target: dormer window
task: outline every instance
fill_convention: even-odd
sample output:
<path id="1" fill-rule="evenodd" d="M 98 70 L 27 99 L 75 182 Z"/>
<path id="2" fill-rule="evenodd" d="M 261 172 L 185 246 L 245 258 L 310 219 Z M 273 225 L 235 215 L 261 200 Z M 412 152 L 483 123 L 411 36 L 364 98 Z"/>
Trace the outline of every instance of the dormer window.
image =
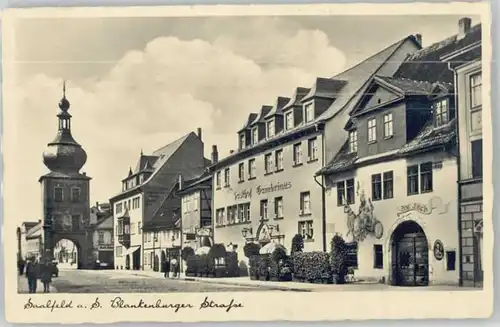
<path id="1" fill-rule="evenodd" d="M 434 105 L 435 125 L 437 127 L 447 124 L 449 121 L 449 112 L 448 99 L 442 99 L 437 101 Z"/>
<path id="2" fill-rule="evenodd" d="M 349 132 L 349 151 L 350 153 L 354 153 L 357 152 L 357 131 L 355 130 Z"/>
<path id="3" fill-rule="evenodd" d="M 293 111 L 292 111 L 285 113 L 285 130 L 288 130 L 293 128 L 294 126 L 293 115 Z"/>
<path id="4" fill-rule="evenodd" d="M 305 122 L 309 122 L 313 120 L 314 118 L 314 107 L 312 102 L 307 104 L 304 107 L 304 112 Z"/>
<path id="5" fill-rule="evenodd" d="M 274 119 L 267 122 L 267 137 L 269 138 L 274 136 L 275 134 L 275 128 Z"/>
<path id="6" fill-rule="evenodd" d="M 256 127 L 255 126 L 252 130 L 252 144 L 257 144 L 258 142 L 258 128 Z"/>
<path id="7" fill-rule="evenodd" d="M 244 149 L 245 147 L 245 137 L 244 133 L 241 133 L 239 137 L 239 147 L 240 149 Z"/>

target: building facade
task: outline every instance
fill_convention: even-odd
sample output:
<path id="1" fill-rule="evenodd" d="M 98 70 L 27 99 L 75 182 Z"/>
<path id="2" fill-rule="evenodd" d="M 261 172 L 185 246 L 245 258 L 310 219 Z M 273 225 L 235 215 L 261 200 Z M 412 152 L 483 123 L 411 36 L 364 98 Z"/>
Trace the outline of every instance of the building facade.
<path id="1" fill-rule="evenodd" d="M 114 267 L 114 238 L 113 221 L 113 217 L 110 212 L 105 216 L 100 218 L 93 226 L 93 232 L 92 236 L 93 242 L 93 255 L 94 261 L 102 266 L 109 266 Z"/>
<path id="2" fill-rule="evenodd" d="M 179 194 L 181 198 L 181 220 L 180 225 L 182 229 L 182 248 L 189 247 L 195 251 L 200 248 L 206 246 L 210 246 L 214 244 L 212 222 L 212 175 L 207 171 L 191 180 L 183 181 L 180 187 Z M 212 147 L 212 160 L 216 161 L 217 151 L 216 145 Z"/>
<path id="3" fill-rule="evenodd" d="M 110 199 L 110 204 L 113 209 L 113 224 L 115 229 L 114 246 L 114 263 L 116 269 L 132 269 L 139 270 L 145 267 L 146 258 L 144 252 L 147 241 L 144 241 L 143 229 L 146 225 L 154 230 L 171 227 L 176 218 L 177 212 L 180 207 L 180 199 L 176 194 L 178 187 L 179 176 L 189 179 L 203 171 L 208 162 L 203 155 L 203 143 L 201 137 L 201 129 L 198 129 L 198 134 L 190 133 L 167 145 L 157 150 L 151 155 L 144 155 L 142 151 L 135 169 L 130 169 L 127 177 L 122 180 L 122 192 Z"/>
<path id="4" fill-rule="evenodd" d="M 19 259 L 26 260 L 29 256 L 27 235 L 31 229 L 41 223 L 41 220 L 37 221 L 39 222 L 33 221 L 26 221 L 22 223 L 20 227 L 17 228 L 18 250 L 17 258 Z"/>
<path id="5" fill-rule="evenodd" d="M 304 251 L 327 251 L 328 233 L 332 233 L 332 224 L 327 223 L 324 202 L 324 183 L 321 178 L 314 178 L 316 172 L 330 160 L 332 150 L 336 153 L 345 141 L 345 133 L 339 133 L 346 123 L 358 93 L 362 91 L 375 73 L 382 71 L 392 74 L 396 71 L 400 62 L 410 53 L 421 48 L 417 38 L 411 36 L 393 44 L 349 69 L 331 78 L 317 78 L 312 88 L 298 87 L 291 98 L 278 97 L 274 106 L 263 106 L 259 112 L 250 114 L 242 129 L 238 133 L 239 148 L 237 152 L 217 162 L 211 167 L 214 173 L 213 182 L 213 213 L 215 241 L 237 250 L 240 261 L 246 259 L 243 254 L 243 247 L 246 242 L 257 242 L 263 244 L 270 242 L 282 243 L 289 250 L 293 236 L 297 234 L 304 236 Z"/>
<path id="6" fill-rule="evenodd" d="M 327 218 L 333 222 L 333 231 L 344 236 L 352 249 L 350 263 L 359 278 L 383 281 L 394 285 L 417 286 L 433 284 L 459 284 L 460 245 L 457 224 L 458 187 L 449 181 L 456 180 L 458 150 L 456 142 L 456 106 L 453 75 L 444 61 L 438 60 L 441 56 L 454 52 L 464 44 L 464 40 L 459 34 L 408 55 L 391 77 L 378 75 L 373 77 L 366 91 L 361 96 L 350 114 L 351 118 L 345 126 L 347 141 L 335 157 L 319 172 L 325 175 Z"/>
<path id="7" fill-rule="evenodd" d="M 74 139 L 71 133 L 71 116 L 69 112 L 70 104 L 66 98 L 64 85 L 64 95 L 59 104 L 60 111 L 58 115 L 58 131 L 54 140 L 48 144 L 47 150 L 43 154 L 43 162 L 50 172 L 40 177 L 39 181 L 42 189 L 43 231 L 44 255 L 53 258 L 53 251 L 56 244 L 63 239 L 68 239 L 75 243 L 79 252 L 78 263 L 78 268 L 90 267 L 92 263 L 92 238 L 89 215 L 89 197 L 90 177 L 80 171 L 86 162 L 87 158 L 86 152 Z"/>
<path id="8" fill-rule="evenodd" d="M 462 18 L 459 23 L 459 32 L 458 37 L 461 41 L 460 46 L 455 51 L 443 56 L 442 60 L 449 62 L 449 68 L 455 73 L 455 90 L 457 103 L 459 158 L 459 194 L 460 202 L 459 206 L 461 251 L 459 260 L 461 272 L 461 285 L 482 287 L 483 283 L 483 245 L 483 153 L 482 130 L 482 86 L 481 25 L 471 26 L 470 18 Z"/>
<path id="9" fill-rule="evenodd" d="M 25 235 L 25 239 L 23 252 L 24 252 L 27 259 L 33 256 L 39 259 L 44 252 L 43 233 L 43 222 L 40 220 L 37 224 L 28 230 Z"/>

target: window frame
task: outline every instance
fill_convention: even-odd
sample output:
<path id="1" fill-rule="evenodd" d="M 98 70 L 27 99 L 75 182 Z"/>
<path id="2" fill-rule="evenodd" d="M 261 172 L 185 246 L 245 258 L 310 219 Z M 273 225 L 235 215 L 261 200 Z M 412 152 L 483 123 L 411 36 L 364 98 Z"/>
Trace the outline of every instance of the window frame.
<path id="1" fill-rule="evenodd" d="M 243 182 L 245 179 L 245 171 L 244 162 L 242 162 L 238 164 L 238 174 L 239 182 Z"/>
<path id="2" fill-rule="evenodd" d="M 349 133 L 349 153 L 356 153 L 358 148 L 358 137 L 357 130 L 351 130 Z"/>
<path id="3" fill-rule="evenodd" d="M 248 179 L 250 180 L 256 178 L 256 162 L 255 158 L 253 158 L 248 160 Z"/>
<path id="4" fill-rule="evenodd" d="M 315 119 L 314 110 L 314 102 L 309 102 L 305 104 L 304 105 L 304 123 L 307 123 L 312 121 Z M 308 114 L 308 112 L 311 116 L 310 118 Z M 308 111 L 311 110 L 311 112 Z"/>
<path id="5" fill-rule="evenodd" d="M 289 130 L 293 128 L 294 128 L 294 115 L 293 111 L 289 111 L 285 113 L 285 130 Z M 288 120 L 289 116 L 291 118 L 290 121 L 290 125 Z"/>
<path id="6" fill-rule="evenodd" d="M 373 247 L 373 268 L 376 269 L 384 269 L 384 258 L 383 245 L 381 244 L 374 244 Z"/>
<path id="7" fill-rule="evenodd" d="M 469 102 L 471 110 L 476 110 L 480 108 L 482 108 L 482 71 L 480 71 L 469 75 Z M 477 89 L 479 89 L 479 98 L 478 96 L 479 103 L 475 102 L 476 97 L 475 97 Z M 475 77 L 479 77 L 479 81 L 481 81 L 477 84 L 473 83 L 475 79 Z"/>
<path id="8" fill-rule="evenodd" d="M 313 241 L 314 239 L 314 233 L 313 220 L 305 220 L 303 221 L 299 221 L 298 224 L 298 231 L 300 235 L 302 235 L 304 241 Z"/>
<path id="9" fill-rule="evenodd" d="M 269 220 L 269 208 L 268 204 L 269 204 L 267 199 L 261 199 L 260 202 L 260 219 L 261 221 L 265 221 Z"/>
<path id="10" fill-rule="evenodd" d="M 293 146 L 293 165 L 296 166 L 300 165 L 303 163 L 302 160 L 303 153 L 302 152 L 302 142 L 298 142 L 300 143 L 295 143 Z"/>
<path id="11" fill-rule="evenodd" d="M 377 122 L 376 118 L 369 118 L 367 122 L 368 134 L 368 143 L 373 143 L 377 141 Z"/>
<path id="12" fill-rule="evenodd" d="M 433 105 L 434 115 L 434 122 L 436 127 L 439 127 L 447 124 L 450 120 L 450 116 L 449 99 L 445 97 L 444 98 L 440 98 L 435 101 Z"/>
<path id="13" fill-rule="evenodd" d="M 483 141 L 481 137 L 480 139 L 472 140 L 470 141 L 471 155 L 471 175 L 473 179 L 479 178 L 478 179 L 483 177 Z M 475 160 L 476 155 L 475 154 L 476 151 L 479 151 L 479 148 L 480 148 L 480 154 L 479 159 Z M 481 146 L 474 151 L 474 144 L 480 145 Z"/>
<path id="14" fill-rule="evenodd" d="M 388 113 L 383 116 L 384 130 L 384 138 L 390 138 L 394 136 L 393 123 L 393 115 L 392 113 Z"/>
<path id="15" fill-rule="evenodd" d="M 431 162 L 424 162 L 419 165 L 420 185 L 420 193 L 428 193 L 433 192 L 433 163 Z M 427 186 L 424 190 L 424 178 L 430 176 L 430 178 L 428 181 Z M 426 167 L 424 166 L 429 166 L 429 170 L 427 170 L 423 171 L 423 167 Z M 429 187 L 430 184 L 430 189 Z"/>
<path id="16" fill-rule="evenodd" d="M 382 174 L 378 173 L 376 174 L 372 174 L 371 177 L 372 197 L 372 201 L 377 201 L 382 200 Z M 374 193 L 378 190 L 379 193 L 377 197 L 376 195 L 378 194 Z M 378 176 L 378 180 L 377 178 Z"/>
<path id="17" fill-rule="evenodd" d="M 281 219 L 284 217 L 283 214 L 283 197 L 281 196 L 277 197 L 275 197 L 274 202 L 275 219 Z M 281 213 L 280 211 L 281 208 Z"/>
<path id="18" fill-rule="evenodd" d="M 224 187 L 229 187 L 230 185 L 230 168 L 225 168 L 224 171 Z"/>
<path id="19" fill-rule="evenodd" d="M 394 198 L 394 173 L 392 170 L 390 171 L 383 172 L 382 177 L 382 197 L 385 201 L 385 199 L 390 199 Z M 387 193 L 387 184 L 390 185 L 390 189 L 391 193 L 389 196 Z"/>
<path id="20" fill-rule="evenodd" d="M 307 141 L 308 147 L 308 161 L 314 161 L 318 160 L 318 156 L 317 151 L 318 153 L 317 144 L 317 137 L 315 137 L 308 139 L 308 143 Z"/>
<path id="21" fill-rule="evenodd" d="M 267 138 L 270 138 L 275 136 L 276 135 L 275 130 L 275 123 L 274 119 L 272 119 L 266 122 L 266 134 Z"/>
<path id="22" fill-rule="evenodd" d="M 54 202 L 64 202 L 64 188 L 59 186 L 55 186 L 54 189 Z M 56 195 L 58 195 L 57 191 L 60 190 L 60 198 Z"/>
<path id="23" fill-rule="evenodd" d="M 270 174 L 274 171 L 273 166 L 273 160 L 272 153 L 268 153 L 264 155 L 264 163 L 265 173 L 266 175 Z"/>
<path id="24" fill-rule="evenodd" d="M 419 166 L 420 165 L 417 164 L 413 165 L 407 166 L 407 194 L 408 196 L 415 195 L 420 193 L 420 185 Z M 410 190 L 410 182 L 411 178 L 413 180 L 414 178 L 415 182 L 415 190 Z M 413 170 L 417 170 L 414 173 Z M 412 170 L 411 174 L 410 170 Z"/>
<path id="25" fill-rule="evenodd" d="M 303 215 L 310 215 L 311 213 L 311 202 L 310 191 L 305 191 L 300 193 L 300 214 Z M 306 208 L 306 202 L 307 204 L 307 211 Z M 306 200 L 307 198 L 307 202 Z"/>
<path id="26" fill-rule="evenodd" d="M 281 149 L 277 150 L 276 149 L 275 156 L 275 169 L 278 173 L 278 171 L 282 171 L 284 169 L 283 166 L 283 150 Z"/>

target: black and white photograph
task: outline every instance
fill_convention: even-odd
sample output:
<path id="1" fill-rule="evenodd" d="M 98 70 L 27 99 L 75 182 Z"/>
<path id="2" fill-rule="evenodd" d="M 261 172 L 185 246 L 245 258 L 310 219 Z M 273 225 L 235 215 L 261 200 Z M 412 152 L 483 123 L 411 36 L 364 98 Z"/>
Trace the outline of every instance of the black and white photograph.
<path id="1" fill-rule="evenodd" d="M 335 316 L 298 314 L 288 318 L 287 297 L 291 307 L 317 306 L 328 312 L 324 299 L 382 301 L 383 296 L 397 296 L 397 305 L 417 308 L 424 298 L 444 296 L 485 303 L 485 307 L 454 313 L 468 317 L 487 316 L 492 300 L 493 248 L 492 205 L 489 12 L 486 5 L 472 4 L 461 11 L 442 5 L 433 12 L 385 7 L 371 14 L 346 6 L 346 12 L 303 6 L 287 12 L 283 6 L 257 6 L 258 10 L 208 8 L 203 10 L 148 7 L 135 11 L 49 9 L 7 11 L 3 23 L 4 119 L 3 127 L 5 270 L 6 292 L 16 298 L 17 307 L 11 306 L 12 317 L 36 323 L 45 312 L 29 308 L 60 308 L 72 301 L 63 321 L 55 316 L 48 321 L 101 322 L 125 317 L 92 318 L 118 308 L 138 320 L 149 303 L 194 301 L 195 305 L 229 308 L 214 320 L 237 320 L 239 314 L 248 319 L 263 304 L 280 302 L 276 312 L 265 315 L 271 319 L 312 320 Z M 83 308 L 96 307 L 104 303 L 90 315 Z M 203 317 L 186 309 L 182 314 Z"/>

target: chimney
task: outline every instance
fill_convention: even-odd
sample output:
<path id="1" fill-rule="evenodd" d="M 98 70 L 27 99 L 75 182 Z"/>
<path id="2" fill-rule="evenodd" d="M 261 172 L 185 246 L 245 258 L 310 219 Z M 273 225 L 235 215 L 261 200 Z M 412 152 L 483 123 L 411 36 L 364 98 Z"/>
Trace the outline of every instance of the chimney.
<path id="1" fill-rule="evenodd" d="M 415 34 L 415 38 L 420 45 L 423 46 L 422 39 L 422 34 Z"/>
<path id="2" fill-rule="evenodd" d="M 466 17 L 460 19 L 458 24 L 459 26 L 458 39 L 464 38 L 466 34 L 470 31 L 472 22 L 470 18 Z"/>
<path id="3" fill-rule="evenodd" d="M 217 145 L 213 145 L 212 147 L 212 151 L 211 158 L 212 164 L 214 164 L 218 162 L 218 152 Z"/>
<path id="4" fill-rule="evenodd" d="M 234 150 L 230 150 L 230 154 L 233 154 L 234 152 Z"/>
<path id="5" fill-rule="evenodd" d="M 180 191 L 183 187 L 183 176 L 181 175 L 179 175 L 179 179 L 178 181 L 179 185 L 179 189 Z"/>
<path id="6" fill-rule="evenodd" d="M 85 176 L 86 176 L 86 172 L 82 172 L 82 175 Z"/>
<path id="7" fill-rule="evenodd" d="M 99 208 L 99 202 L 96 202 L 96 207 Z"/>
<path id="8" fill-rule="evenodd" d="M 202 140 L 202 130 L 201 128 L 197 128 L 197 135 L 200 140 Z"/>

